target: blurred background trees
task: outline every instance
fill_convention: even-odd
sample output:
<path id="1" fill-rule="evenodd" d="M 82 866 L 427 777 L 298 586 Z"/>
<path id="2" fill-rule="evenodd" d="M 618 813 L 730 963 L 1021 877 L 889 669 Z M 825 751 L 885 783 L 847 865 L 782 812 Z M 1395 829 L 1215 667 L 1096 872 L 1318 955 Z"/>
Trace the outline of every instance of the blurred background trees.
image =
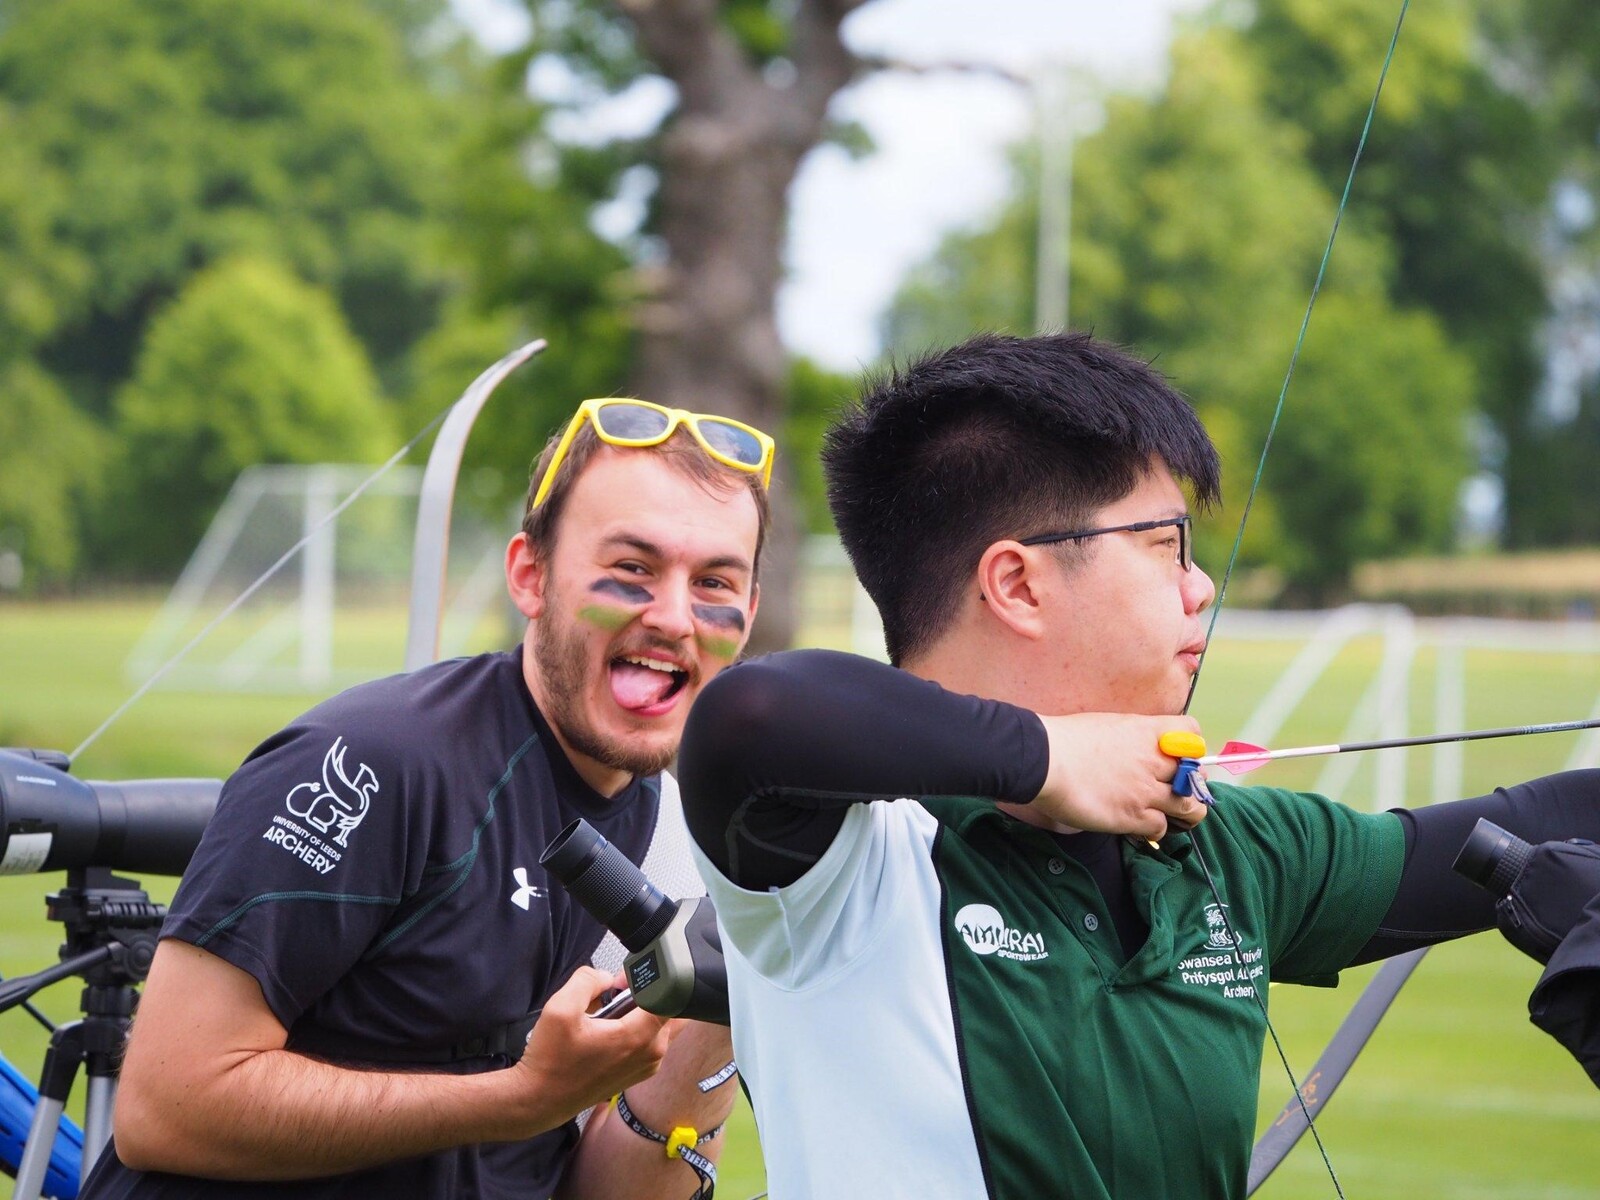
<path id="1" fill-rule="evenodd" d="M 1455 496 L 1478 468 L 1491 469 L 1504 489 L 1504 537 L 1510 546 L 1559 543 L 1574 524 L 1541 515 L 1570 507 L 1571 479 L 1548 471 L 1552 425 L 1541 405 L 1548 362 L 1540 346 L 1549 309 L 1545 233 L 1570 140 L 1556 132 L 1557 110 L 1537 82 L 1542 65 L 1519 24 L 1498 8 L 1489 22 L 1480 6 L 1461 0 L 1411 9 L 1365 155 L 1263 487 L 1261 520 L 1246 543 L 1246 561 L 1272 564 L 1285 575 L 1288 600 L 1336 600 L 1359 560 L 1454 547 L 1461 529 Z M 1198 403 L 1227 455 L 1229 495 L 1247 490 L 1397 12 L 1388 0 L 1265 0 L 1209 13 L 1174 41 L 1171 77 L 1156 96 L 1107 96 L 1102 124 L 1075 146 L 1071 255 L 1072 322 L 1147 351 Z M 907 282 L 885 318 L 885 340 L 903 354 L 978 326 L 1031 330 L 1041 181 L 1038 151 L 1019 147 L 1012 200 L 990 226 L 955 233 Z M 1207 560 L 1225 559 L 1232 531 L 1209 530 Z"/>
<path id="2" fill-rule="evenodd" d="M 253 461 L 304 461 L 304 453 L 358 457 L 392 447 L 393 420 L 378 408 L 375 375 L 392 395 L 405 389 L 410 349 L 435 324 L 454 279 L 441 252 L 451 149 L 470 120 L 450 78 L 451 52 L 427 50 L 399 4 L 320 5 L 290 0 L 235 6 L 192 0 L 133 6 L 87 0 L 8 0 L 0 8 L 0 229 L 5 240 L 0 332 L 8 369 L 34 381 L 30 402 L 105 434 L 103 452 L 62 454 L 51 466 L 81 507 L 71 536 L 55 542 L 39 524 L 0 507 L 0 531 L 20 523 L 23 557 L 46 579 L 160 574 L 183 562 L 238 469 Z M 269 412 L 293 393 L 342 411 L 346 430 L 378 412 L 381 424 L 353 443 L 313 436 L 304 445 Z M 239 254 L 254 256 L 256 267 L 200 282 L 207 269 Z M 330 377 L 329 349 L 348 326 L 355 336 Z M 264 387 L 254 412 L 237 407 L 257 380 Z"/>
<path id="3" fill-rule="evenodd" d="M 132 377 L 114 396 L 110 426 L 117 450 L 102 493 L 106 515 L 98 533 L 108 547 L 104 561 L 125 571 L 179 570 L 237 475 L 253 463 L 379 462 L 398 444 L 394 419 L 381 402 L 372 367 L 332 297 L 268 259 L 233 257 L 201 270 L 152 321 L 134 364 Z"/>
<path id="4" fill-rule="evenodd" d="M 863 0 L 523 1 L 533 23 L 525 46 L 496 56 L 469 38 L 444 0 L 114 3 L 110 0 L 0 0 L 0 436 L 0 547 L 21 553 L 29 588 L 164 575 L 186 557 L 237 470 L 248 463 L 381 458 L 518 339 L 544 335 L 552 348 L 485 411 L 469 456 L 498 474 L 497 506 L 520 493 L 541 440 L 583 396 L 623 392 L 742 416 L 780 437 L 778 511 L 788 516 L 765 580 L 763 636 L 773 646 L 793 631 L 787 600 L 798 533 L 828 527 L 813 450 L 822 423 L 854 383 L 785 352 L 775 320 L 791 180 L 811 150 L 829 141 L 869 153 L 862 133 L 833 119 L 838 92 L 884 64 L 852 53 L 840 24 Z M 1594 222 L 1600 34 L 1581 0 L 1444 0 L 1411 10 L 1245 546 L 1248 562 L 1274 567 L 1290 601 L 1337 599 L 1360 561 L 1457 545 L 1469 480 L 1506 546 L 1561 545 L 1600 537 L 1600 275 Z M 1230 496 L 1246 491 L 1396 12 L 1392 0 L 1259 0 L 1218 5 L 1190 19 L 1173 45 L 1167 81 L 1142 93 L 1093 88 L 1074 115 L 1069 324 L 1137 346 L 1193 397 L 1227 456 Z M 882 324 L 885 351 L 900 358 L 984 328 L 1035 329 L 1041 193 L 1050 195 L 1035 139 L 1015 148 L 1013 194 L 985 222 L 952 233 L 905 281 Z M 621 95 L 656 97 L 633 129 L 589 121 L 596 106 Z M 1218 562 L 1231 538 L 1211 528 L 1206 550 Z"/>

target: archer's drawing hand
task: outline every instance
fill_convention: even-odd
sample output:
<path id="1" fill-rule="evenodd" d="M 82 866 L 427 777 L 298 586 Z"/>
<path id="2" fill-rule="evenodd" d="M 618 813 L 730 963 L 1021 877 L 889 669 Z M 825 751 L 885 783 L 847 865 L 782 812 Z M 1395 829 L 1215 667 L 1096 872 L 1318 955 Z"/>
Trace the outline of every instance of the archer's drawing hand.
<path id="1" fill-rule="evenodd" d="M 1204 818 L 1207 808 L 1193 797 L 1174 795 L 1171 785 L 1179 763 L 1159 749 L 1160 735 L 1175 730 L 1199 731 L 1198 723 L 1187 716 L 1140 716 L 1121 714 L 1089 713 L 1060 717 L 1041 717 L 1049 740 L 1050 762 L 1045 785 L 1031 805 L 1050 820 L 1078 829 L 1161 838 L 1172 828 L 1190 829 Z"/>

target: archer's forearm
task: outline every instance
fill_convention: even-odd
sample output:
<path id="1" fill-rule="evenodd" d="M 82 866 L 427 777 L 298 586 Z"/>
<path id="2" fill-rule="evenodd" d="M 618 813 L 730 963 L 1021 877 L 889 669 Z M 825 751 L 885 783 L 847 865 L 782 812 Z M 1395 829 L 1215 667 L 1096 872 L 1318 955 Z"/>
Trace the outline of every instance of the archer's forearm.
<path id="1" fill-rule="evenodd" d="M 1406 829 L 1406 860 L 1396 895 L 1379 930 L 1353 961 L 1360 963 L 1492 928 L 1495 922 L 1494 896 L 1453 871 L 1453 862 L 1481 817 L 1532 843 L 1579 838 L 1600 841 L 1600 770 L 1584 770 L 1559 773 L 1498 790 L 1486 796 L 1410 810 L 1395 810 Z"/>
<path id="2" fill-rule="evenodd" d="M 808 860 L 826 850 L 851 804 L 910 795 L 979 795 L 1025 804 L 1034 799 L 1045 782 L 1050 748 L 1040 718 L 1023 708 L 957 693 L 870 659 L 829 651 L 807 650 L 769 655 L 728 669 L 709 683 L 690 713 L 681 750 L 679 778 L 687 821 L 698 845 L 723 873 L 746 887 L 780 886 L 800 876 Z M 784 851 L 768 864 L 743 852 L 769 840 Z M 734 830 L 760 828 L 748 848 L 729 844 Z"/>

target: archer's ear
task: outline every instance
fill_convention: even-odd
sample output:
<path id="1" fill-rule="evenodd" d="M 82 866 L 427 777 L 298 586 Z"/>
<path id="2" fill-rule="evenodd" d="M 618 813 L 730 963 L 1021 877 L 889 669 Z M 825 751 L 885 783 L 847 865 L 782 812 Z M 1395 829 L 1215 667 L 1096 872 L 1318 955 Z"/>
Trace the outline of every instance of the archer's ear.
<path id="1" fill-rule="evenodd" d="M 520 532 L 510 539 L 505 553 L 505 574 L 508 594 L 519 611 L 530 620 L 537 618 L 544 608 L 546 575 L 545 565 L 536 553 L 525 533 Z"/>
<path id="2" fill-rule="evenodd" d="M 1044 594 L 1040 587 L 1043 564 L 1040 552 L 1009 539 L 992 543 L 980 558 L 977 579 L 984 606 L 990 615 L 1014 633 L 1031 640 L 1037 640 L 1045 635 Z"/>

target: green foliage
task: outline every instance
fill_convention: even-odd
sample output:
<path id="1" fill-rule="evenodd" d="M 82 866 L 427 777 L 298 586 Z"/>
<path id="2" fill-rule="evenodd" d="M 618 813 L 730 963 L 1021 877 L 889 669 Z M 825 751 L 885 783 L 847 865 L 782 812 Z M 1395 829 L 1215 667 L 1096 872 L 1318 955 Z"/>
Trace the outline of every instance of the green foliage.
<path id="1" fill-rule="evenodd" d="M 530 43 L 501 62 L 499 103 L 479 142 L 462 160 L 455 226 L 474 271 L 471 305 L 481 314 L 513 313 L 520 328 L 549 339 L 552 346 L 534 367 L 541 394 L 558 400 L 541 410 L 558 422 L 584 396 L 614 394 L 628 385 L 637 324 L 651 320 L 651 297 L 659 287 L 654 198 L 661 186 L 660 139 L 666 124 L 631 137 L 556 135 L 557 118 L 579 113 L 605 95 L 617 95 L 660 75 L 660 68 L 640 50 L 625 7 L 606 0 L 524 0 L 533 23 Z M 716 6 L 716 16 L 748 63 L 758 66 L 782 65 L 796 21 L 796 7 L 781 0 L 731 0 Z M 637 230 L 607 238 L 596 231 L 595 213 L 622 194 L 642 198 L 643 216 Z M 856 157 L 870 151 L 870 140 L 858 125 L 841 121 L 828 125 L 824 136 Z M 525 86 L 529 71 L 558 80 L 530 102 Z M 516 450 L 526 468 L 527 442 L 492 436 L 483 440 Z M 799 366 L 793 380 L 810 379 Z"/>
<path id="2" fill-rule="evenodd" d="M 779 437 L 779 457 L 775 470 L 786 473 L 794 483 L 793 494 L 801 505 L 804 529 L 811 534 L 833 533 L 834 525 L 827 503 L 820 456 L 824 432 L 840 408 L 855 397 L 858 390 L 853 376 L 833 372 L 807 359 L 799 358 L 792 362 L 788 382 L 789 409 L 786 423 Z"/>
<path id="3" fill-rule="evenodd" d="M 1596 132 L 1600 127 L 1600 88 L 1594 83 L 1600 76 L 1600 24 L 1594 20 L 1593 6 L 1586 0 L 1520 0 L 1516 3 L 1491 5 L 1488 12 L 1495 44 L 1540 92 L 1549 99 L 1562 134 L 1562 144 L 1569 148 L 1566 163 L 1591 173 L 1596 165 Z"/>
<path id="4" fill-rule="evenodd" d="M 456 203 L 461 155 L 490 150 L 505 154 L 504 177 L 519 181 L 518 143 L 486 139 L 500 113 L 485 61 L 452 21 L 447 0 L 366 0 L 345 4 L 274 0 L 230 6 L 202 0 L 131 6 L 107 0 L 3 0 L 0 39 L 0 363 L 29 361 L 31 374 L 7 374 L 4 420 L 50 403 L 63 445 L 93 431 L 62 409 L 62 397 L 102 427 L 117 423 L 116 500 L 87 533 L 74 528 L 83 493 L 75 465 L 92 453 L 63 454 L 53 489 L 19 483 L 31 469 L 8 454 L 0 480 L 5 520 L 17 537 L 41 524 L 42 499 L 22 524 L 18 497 L 80 497 L 54 506 L 48 576 L 70 568 L 80 538 L 101 552 L 88 563 L 147 574 L 180 563 L 235 471 L 256 460 L 369 457 L 394 445 L 372 372 L 397 394 L 415 394 L 413 351 L 464 289 L 461 245 L 447 235 L 451 223 L 472 216 Z M 200 329 L 216 360 L 183 350 L 179 336 L 148 344 L 156 315 Z M 204 285 L 190 286 L 198 271 L 243 259 Z M 267 315 L 258 332 L 243 327 L 258 301 Z M 215 386 L 227 399 L 217 407 L 199 402 Z M 41 536 L 25 533 L 35 558 Z"/>
<path id="5" fill-rule="evenodd" d="M 792 11 L 789 5 L 773 3 L 773 0 L 726 0 L 720 7 L 720 16 L 745 52 L 759 62 L 769 62 L 783 55 L 789 43 L 790 33 L 788 17 Z"/>
<path id="6" fill-rule="evenodd" d="M 946 234 L 934 255 L 911 269 L 882 318 L 882 337 L 889 354 L 906 359 L 949 345 L 984 330 L 999 330 L 1021 335 L 1032 331 L 1038 175 L 1036 159 L 1019 155 L 1016 164 L 1016 194 L 989 226 Z"/>
<path id="7" fill-rule="evenodd" d="M 66 580 L 76 565 L 79 549 L 77 517 L 92 499 L 105 456 L 104 435 L 94 423 L 74 409 L 58 385 L 32 362 L 18 357 L 0 369 L 0 445 L 7 448 L 6 465 L 0 472 L 0 549 L 18 552 L 24 565 L 24 587 L 29 590 Z"/>
<path id="8" fill-rule="evenodd" d="M 462 308 L 450 312 L 444 321 L 422 340 L 413 353 L 411 375 L 414 388 L 401 407 L 402 436 L 409 438 L 456 400 L 481 372 L 522 341 L 513 314 L 503 309 L 486 315 Z M 516 374 L 502 384 L 493 403 L 480 414 L 480 422 L 489 420 L 502 391 L 509 391 L 521 379 Z M 543 357 L 535 357 L 523 371 L 536 370 Z"/>
<path id="9" fill-rule="evenodd" d="M 178 292 L 196 268 L 236 253 L 269 254 L 337 295 L 346 317 L 386 373 L 396 371 L 406 349 L 432 324 L 447 277 L 435 257 L 439 195 L 460 107 L 421 75 L 408 46 L 380 10 L 403 7 L 420 20 L 422 4 L 320 4 L 310 0 L 260 0 L 244 6 L 189 0 L 129 5 L 106 0 L 8 0 L 5 35 L 0 41 L 0 121 L 7 149 L 0 157 L 0 229 L 48 229 L 48 251 L 23 256 L 22 272 L 7 271 L 7 292 L 29 289 L 51 297 L 51 311 L 0 304 L 0 341 L 27 335 L 85 408 L 102 415 L 137 351 L 150 315 Z"/>
<path id="10" fill-rule="evenodd" d="M 652 70 L 647 60 L 639 51 L 620 8 L 603 0 L 522 0 L 532 20 L 532 39 L 524 52 L 509 59 L 523 67 L 545 54 L 560 60 L 561 69 L 591 88 L 614 93 L 625 89 Z"/>
<path id="11" fill-rule="evenodd" d="M 1352 570 L 1361 561 L 1414 550 L 1450 548 L 1457 495 L 1469 466 L 1465 402 L 1475 391 L 1471 360 L 1451 346 L 1438 319 L 1419 310 L 1399 311 L 1379 305 L 1377 321 L 1362 299 L 1336 294 L 1321 299 L 1293 385 L 1294 419 L 1282 422 L 1267 468 L 1281 520 L 1296 535 L 1285 539 L 1282 566 L 1296 584 L 1300 599 L 1320 603 L 1339 599 Z"/>
<path id="12" fill-rule="evenodd" d="M 1558 166 L 1557 110 L 1524 84 L 1491 37 L 1502 17 L 1500 6 L 1469 0 L 1446 0 L 1409 10 L 1357 181 L 1353 218 L 1383 237 L 1395 250 L 1391 294 L 1398 305 L 1429 309 L 1475 368 L 1474 406 L 1490 418 L 1508 446 L 1508 524 L 1513 540 L 1526 540 L 1542 496 L 1563 491 L 1565 482 L 1549 476 L 1531 419 L 1540 369 L 1534 333 L 1548 306 L 1538 236 Z M 1258 0 L 1257 17 L 1243 36 L 1276 86 L 1263 96 L 1271 111 L 1307 132 L 1309 158 L 1327 189 L 1341 188 L 1398 9 L 1387 0 Z"/>
<path id="13" fill-rule="evenodd" d="M 533 21 L 533 37 L 525 58 L 548 56 L 560 60 L 562 70 L 581 82 L 582 88 L 612 93 L 623 91 L 642 77 L 656 73 L 654 65 L 639 51 L 626 15 L 627 5 L 603 0 L 522 0 Z M 784 0 L 720 0 L 715 13 L 740 50 L 754 63 L 767 64 L 783 58 L 790 43 L 797 5 Z"/>
<path id="14" fill-rule="evenodd" d="M 1550 392 L 1540 392 L 1534 410 L 1515 426 L 1502 422 L 1508 516 L 1505 542 L 1518 547 L 1593 543 L 1600 535 L 1600 490 L 1594 469 L 1594 453 L 1600 442 L 1600 388 L 1586 344 L 1594 337 L 1593 281 L 1600 270 L 1600 225 L 1593 214 L 1600 187 L 1600 25 L 1587 0 L 1523 0 L 1486 7 L 1491 40 L 1502 69 L 1543 112 L 1552 128 L 1561 203 L 1553 203 L 1539 230 L 1555 313 L 1541 343 L 1550 360 Z"/>
<path id="15" fill-rule="evenodd" d="M 1073 323 L 1144 353 L 1192 397 L 1223 454 L 1225 492 L 1235 507 L 1199 530 L 1199 554 L 1218 569 L 1225 563 L 1338 201 L 1308 158 L 1308 136 L 1265 102 L 1279 84 L 1258 65 L 1249 41 L 1235 29 L 1214 25 L 1192 30 L 1173 44 L 1171 80 L 1157 97 L 1110 96 L 1103 127 L 1075 147 L 1070 292 Z M 1294 467 L 1270 459 L 1240 561 L 1279 565 L 1302 596 L 1335 594 L 1359 558 L 1443 544 L 1451 532 L 1454 496 L 1469 467 L 1463 443 L 1477 383 L 1472 364 L 1425 311 L 1401 312 L 1389 295 L 1401 256 L 1378 222 L 1346 219 L 1313 322 L 1314 342 L 1294 379 L 1274 456 L 1289 456 Z M 1031 332 L 1039 182 L 1038 158 L 1025 149 L 1016 156 L 1017 191 L 991 225 L 954 235 L 912 276 L 893 304 L 886 326 L 892 351 L 903 354 L 966 336 L 977 328 Z M 1378 428 L 1386 444 L 1371 445 Z"/>
<path id="16" fill-rule="evenodd" d="M 470 134 L 459 144 L 452 163 L 448 223 L 451 254 L 470 264 L 471 287 L 445 307 L 440 326 L 417 346 L 406 390 L 409 424 L 420 425 L 488 363 L 518 341 L 543 336 L 549 349 L 508 381 L 483 411 L 465 459 L 500 481 L 488 503 L 507 504 L 524 489 L 530 465 L 548 434 L 559 429 L 585 397 L 619 394 L 635 385 L 650 399 L 649 382 L 630 386 L 637 329 L 652 320 L 652 298 L 660 290 L 661 247 L 653 240 L 661 129 L 648 129 L 631 138 L 572 133 L 572 118 L 604 96 L 620 94 L 659 73 L 641 51 L 624 8 L 602 0 L 528 0 L 533 33 L 528 44 L 496 64 L 494 93 L 484 97 Z M 809 524 L 829 528 L 814 456 L 823 392 L 847 389 L 804 363 L 792 371 L 791 429 L 779 430 L 780 458 L 801 482 Z M 718 17 L 751 63 L 776 65 L 787 51 L 793 7 L 770 0 L 739 0 L 718 6 Z M 638 228 L 602 235 L 595 216 L 624 194 L 642 205 Z M 871 143 L 855 125 L 837 124 L 827 135 L 853 153 L 864 153 Z M 529 74 L 540 82 L 530 97 Z"/>
<path id="17" fill-rule="evenodd" d="M 549 430 L 561 423 L 584 397 L 619 394 L 626 380 L 632 342 L 631 309 L 640 289 L 628 248 L 602 238 L 590 224 L 594 208 L 611 199 L 633 151 L 630 146 L 574 146 L 555 141 L 544 126 L 549 109 L 526 94 L 527 62 L 548 50 L 537 38 L 534 48 L 499 63 L 495 93 L 485 101 L 482 118 L 459 147 L 453 164 L 449 215 L 451 252 L 470 265 L 471 286 L 415 354 L 410 411 L 430 414 L 460 391 L 476 374 L 519 341 L 543 336 L 550 348 L 506 382 L 481 415 L 466 454 L 467 463 L 495 470 L 502 482 L 499 500 L 508 501 L 525 488 L 529 469 Z M 598 29 L 578 11 L 570 16 L 578 27 L 548 26 L 570 6 L 539 6 L 540 39 L 575 42 L 573 64 L 596 61 L 587 41 Z M 617 71 L 638 70 L 629 44 L 600 39 L 623 57 Z"/>
<path id="18" fill-rule="evenodd" d="M 1600 398 L 1591 384 L 1572 417 L 1558 422 L 1548 419 L 1535 421 L 1524 439 L 1526 454 L 1506 465 L 1507 488 L 1525 501 L 1520 520 L 1507 541 L 1513 546 L 1590 545 L 1600 543 L 1600 478 L 1594 466 L 1600 459 Z"/>
<path id="19" fill-rule="evenodd" d="M 52 214 L 60 208 L 67 186 L 60 171 L 50 169 L 22 135 L 21 118 L 7 98 L 0 93 L 0 359 L 27 352 L 56 328 L 62 319 L 63 298 L 83 292 L 90 272 L 87 258 L 80 248 L 62 245 L 52 234 Z"/>
<path id="20" fill-rule="evenodd" d="M 469 504 L 497 520 L 526 488 L 530 471 L 549 432 L 570 417 L 577 401 L 550 388 L 545 365 L 553 350 L 546 350 L 501 383 L 476 421 L 462 460 L 468 469 L 458 484 L 456 504 Z M 414 391 L 405 405 L 404 432 L 407 437 L 452 404 L 482 371 L 516 346 L 537 336 L 524 328 L 514 310 L 504 308 L 488 314 L 457 310 L 418 346 L 413 363 Z"/>
<path id="21" fill-rule="evenodd" d="M 381 401 L 371 367 L 331 297 L 268 260 L 244 257 L 228 260 L 197 275 L 180 297 L 153 322 L 130 383 L 116 396 L 114 418 L 118 459 L 113 469 L 106 520 L 108 560 L 143 573 L 176 567 L 188 556 L 238 472 L 253 463 L 372 462 L 395 444 L 392 418 Z"/>

